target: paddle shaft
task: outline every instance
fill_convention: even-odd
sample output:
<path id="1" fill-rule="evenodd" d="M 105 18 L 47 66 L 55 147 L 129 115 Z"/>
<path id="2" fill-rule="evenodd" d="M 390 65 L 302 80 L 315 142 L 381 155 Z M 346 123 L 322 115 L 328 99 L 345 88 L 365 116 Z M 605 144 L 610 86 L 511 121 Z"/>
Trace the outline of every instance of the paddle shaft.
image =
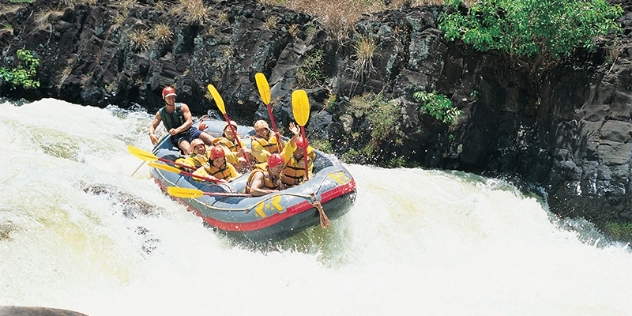
<path id="1" fill-rule="evenodd" d="M 281 143 L 281 140 L 280 135 L 277 130 L 277 126 L 276 126 L 272 110 L 269 104 L 266 104 L 268 112 L 271 122 L 273 129 L 273 131 L 276 137 L 277 141 L 277 146 L 279 151 L 279 155 L 283 150 L 283 147 Z"/>
<path id="2" fill-rule="evenodd" d="M 154 148 L 157 148 L 162 145 L 165 141 L 171 137 L 171 135 L 169 134 L 161 140 Z M 135 170 L 132 174 L 131 176 L 133 177 L 138 170 L 144 165 L 146 161 L 144 159 L 143 161 Z"/>
<path id="3" fill-rule="evenodd" d="M 227 123 L 228 121 L 228 125 L 234 136 L 236 141 L 237 141 L 237 146 L 240 148 L 238 149 L 242 149 L 243 147 L 239 138 L 232 124 L 230 124 L 230 120 L 225 111 L 223 114 L 226 121 Z M 252 170 L 252 165 L 251 167 L 249 156 L 248 158 L 248 153 L 244 153 L 244 157 L 249 168 L 249 170 Z"/>
<path id="4" fill-rule="evenodd" d="M 308 144 L 307 143 L 307 139 L 305 134 L 305 130 L 304 126 L 301 126 L 301 130 L 302 136 L 305 141 L 303 143 L 303 157 L 305 168 L 305 181 L 309 180 L 308 166 L 307 153 L 307 148 Z"/>
<path id="5" fill-rule="evenodd" d="M 200 197 L 204 195 L 213 196 L 221 196 L 232 197 L 230 196 L 239 197 L 251 197 L 250 194 L 237 193 L 215 192 L 206 192 L 196 189 L 177 187 L 168 187 L 167 190 L 168 193 L 174 196 L 182 198 L 196 198 Z"/>
<path id="6" fill-rule="evenodd" d="M 148 166 L 164 170 L 170 172 L 176 173 L 180 175 L 184 175 L 189 176 L 196 178 L 203 179 L 203 180 L 215 183 L 219 183 L 222 181 L 216 178 L 212 178 L 199 175 L 196 175 L 192 173 L 178 169 L 177 168 L 152 162 L 150 162 Z"/>

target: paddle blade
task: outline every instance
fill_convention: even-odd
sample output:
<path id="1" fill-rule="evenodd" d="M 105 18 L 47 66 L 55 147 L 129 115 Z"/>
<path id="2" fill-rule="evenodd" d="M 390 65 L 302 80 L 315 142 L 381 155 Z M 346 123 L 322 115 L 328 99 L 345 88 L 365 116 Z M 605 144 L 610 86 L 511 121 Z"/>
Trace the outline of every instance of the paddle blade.
<path id="1" fill-rule="evenodd" d="M 151 167 L 164 170 L 169 172 L 180 173 L 181 171 L 181 170 L 175 167 L 164 164 L 162 164 L 154 162 L 151 162 L 147 164 L 149 165 L 147 166 Z"/>
<path id="2" fill-rule="evenodd" d="M 256 83 L 262 100 L 266 105 L 270 104 L 270 88 L 266 78 L 264 74 L 262 73 L 257 73 L 255 76 Z"/>
<path id="3" fill-rule="evenodd" d="M 133 155 L 143 160 L 148 161 L 154 161 L 158 160 L 158 157 L 149 152 L 140 149 L 130 145 L 128 145 L 128 151 Z"/>
<path id="4" fill-rule="evenodd" d="M 301 126 L 305 126 L 309 118 L 310 111 L 309 102 L 306 92 L 303 90 L 295 90 L 292 94 L 292 108 L 294 117 L 297 123 Z"/>
<path id="5" fill-rule="evenodd" d="M 215 101 L 217 106 L 222 114 L 225 114 L 226 112 L 223 100 L 221 96 L 216 89 L 212 84 L 209 84 L 207 87 L 210 93 Z"/>
<path id="6" fill-rule="evenodd" d="M 181 198 L 198 198 L 204 195 L 204 192 L 200 190 L 176 187 L 168 187 L 167 190 L 170 195 Z"/>

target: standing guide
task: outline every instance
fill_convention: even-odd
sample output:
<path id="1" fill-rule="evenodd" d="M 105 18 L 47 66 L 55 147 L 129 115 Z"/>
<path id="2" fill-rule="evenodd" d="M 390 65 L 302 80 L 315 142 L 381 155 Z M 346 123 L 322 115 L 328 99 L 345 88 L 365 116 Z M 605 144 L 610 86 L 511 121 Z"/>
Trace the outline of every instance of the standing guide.
<path id="1" fill-rule="evenodd" d="M 162 90 L 162 96 L 165 101 L 165 106 L 158 110 L 149 129 L 149 134 L 151 141 L 154 146 L 158 144 L 158 139 L 155 134 L 155 130 L 162 121 L 171 138 L 171 142 L 176 146 L 179 147 L 183 154 L 188 155 L 192 152 L 191 143 L 194 139 L 200 138 L 205 144 L 209 146 L 213 144 L 214 138 L 209 134 L 201 131 L 197 128 L 193 126 L 192 116 L 189 107 L 183 103 L 176 103 L 176 93 L 174 87 L 168 86 Z"/>

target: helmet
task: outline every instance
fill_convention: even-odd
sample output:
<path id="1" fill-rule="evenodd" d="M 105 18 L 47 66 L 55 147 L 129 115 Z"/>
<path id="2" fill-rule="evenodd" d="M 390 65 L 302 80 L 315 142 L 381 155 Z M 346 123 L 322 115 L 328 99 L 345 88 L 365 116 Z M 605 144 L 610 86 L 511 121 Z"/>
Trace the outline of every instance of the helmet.
<path id="1" fill-rule="evenodd" d="M 192 141 L 191 142 L 191 147 L 194 148 L 199 145 L 204 145 L 204 143 L 201 139 L 197 138 Z"/>
<path id="2" fill-rule="evenodd" d="M 231 120 L 230 122 L 230 126 L 231 124 L 234 128 L 236 133 L 238 126 L 236 122 Z M 223 130 L 224 131 L 225 131 L 229 128 L 229 124 L 226 124 Z"/>
<path id="3" fill-rule="evenodd" d="M 168 96 L 172 96 L 170 95 L 176 96 L 176 92 L 174 88 L 170 86 L 166 86 L 162 91 L 162 95 L 163 99 Z"/>
<path id="4" fill-rule="evenodd" d="M 268 157 L 267 163 L 270 168 L 272 168 L 280 164 L 284 164 L 285 162 L 285 161 L 282 156 L 277 153 L 275 153 Z"/>
<path id="5" fill-rule="evenodd" d="M 255 122 L 254 126 L 255 130 L 262 128 L 265 128 L 269 130 L 269 126 L 267 122 L 263 120 L 259 120 Z"/>
<path id="6" fill-rule="evenodd" d="M 301 149 L 305 147 L 306 147 L 307 143 L 306 139 L 302 137 L 299 136 L 295 142 L 296 146 Z"/>
<path id="7" fill-rule="evenodd" d="M 211 160 L 213 160 L 220 157 L 225 157 L 225 153 L 222 147 L 218 145 L 216 146 L 214 146 L 211 150 Z"/>

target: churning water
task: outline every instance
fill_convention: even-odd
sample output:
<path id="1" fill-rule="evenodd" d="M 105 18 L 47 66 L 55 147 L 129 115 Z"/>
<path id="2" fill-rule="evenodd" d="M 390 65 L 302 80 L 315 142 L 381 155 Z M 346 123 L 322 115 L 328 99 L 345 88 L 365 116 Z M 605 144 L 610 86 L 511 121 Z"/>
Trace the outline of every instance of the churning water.
<path id="1" fill-rule="evenodd" d="M 608 243 L 590 225 L 580 220 L 555 219 L 535 197 L 525 196 L 506 183 L 467 174 L 415 169 L 383 169 L 357 165 L 346 165 L 357 181 L 358 191 L 356 203 L 349 212 L 325 230 L 317 227 L 264 249 L 251 249 L 230 243 L 202 225 L 202 221 L 163 194 L 150 178 L 145 165 L 132 175 L 143 162 L 127 152 L 128 144 L 147 150 L 152 150 L 146 132 L 153 116 L 141 110 L 128 112 L 116 108 L 98 109 L 47 99 L 19 106 L 0 104 L 0 132 L 4 140 L 4 157 L 0 170 L 0 305 L 41 306 L 69 309 L 92 315 L 522 315 L 632 315 L 632 253 L 627 245 Z"/>

